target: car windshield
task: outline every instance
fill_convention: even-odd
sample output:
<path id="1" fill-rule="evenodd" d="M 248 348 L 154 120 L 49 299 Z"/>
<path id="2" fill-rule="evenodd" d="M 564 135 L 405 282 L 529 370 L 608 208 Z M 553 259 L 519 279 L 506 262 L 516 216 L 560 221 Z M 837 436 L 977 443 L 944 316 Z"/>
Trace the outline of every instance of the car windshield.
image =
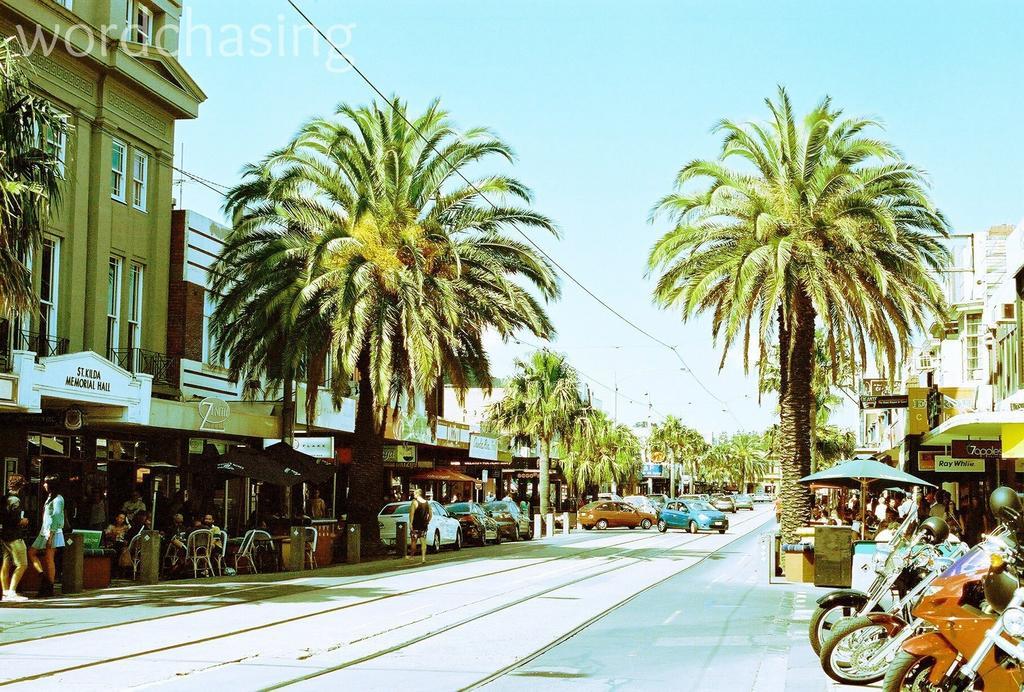
<path id="1" fill-rule="evenodd" d="M 408 514 L 410 503 L 394 503 L 386 506 L 380 511 L 380 515 L 383 516 L 398 514 Z"/>
<path id="2" fill-rule="evenodd" d="M 472 506 L 468 503 L 456 503 L 447 506 L 446 509 L 450 514 L 461 515 L 472 513 Z"/>
<path id="3" fill-rule="evenodd" d="M 511 511 L 510 503 L 503 501 L 494 501 L 483 505 L 488 509 L 494 511 L 500 511 L 507 512 Z"/>
<path id="4" fill-rule="evenodd" d="M 737 495 L 736 494 L 735 499 L 741 501 L 748 501 L 751 499 L 749 495 L 742 495 Z"/>
<path id="5" fill-rule="evenodd" d="M 696 500 L 698 501 L 688 501 L 687 503 L 691 510 L 698 511 L 703 511 L 714 510 L 707 502 Z"/>

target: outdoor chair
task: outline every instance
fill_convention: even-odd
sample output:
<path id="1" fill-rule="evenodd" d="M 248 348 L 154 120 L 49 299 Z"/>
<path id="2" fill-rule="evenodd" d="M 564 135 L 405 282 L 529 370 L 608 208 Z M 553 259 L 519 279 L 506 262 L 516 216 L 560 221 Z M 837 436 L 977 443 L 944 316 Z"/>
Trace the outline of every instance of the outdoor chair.
<path id="1" fill-rule="evenodd" d="M 211 557 L 216 569 L 218 575 L 223 576 L 224 572 L 226 553 L 230 536 L 222 529 L 219 533 L 214 535 L 214 540 L 219 541 L 220 545 L 213 544 L 211 552 Z"/>
<path id="2" fill-rule="evenodd" d="M 191 562 L 195 579 L 198 575 L 200 565 L 205 565 L 204 572 L 211 575 L 215 572 L 211 558 L 213 550 L 213 532 L 208 529 L 197 529 L 188 536 L 186 547 L 186 561 Z"/>
<path id="3" fill-rule="evenodd" d="M 251 557 L 254 563 L 254 565 L 266 573 L 268 562 L 270 567 L 274 571 L 279 570 L 279 558 L 276 545 L 271 535 L 268 531 L 260 529 L 251 530 L 252 538 Z"/>
<path id="4" fill-rule="evenodd" d="M 318 530 L 314 527 L 304 527 L 305 533 L 305 562 L 309 569 L 314 569 L 317 567 L 316 554 L 318 535 Z"/>
<path id="5" fill-rule="evenodd" d="M 136 579 L 141 566 L 142 532 L 134 536 L 129 542 L 126 549 L 130 560 L 132 572 L 132 580 Z"/>
<path id="6" fill-rule="evenodd" d="M 241 569 L 242 562 L 247 562 L 252 573 L 257 574 L 258 569 L 254 560 L 254 540 L 257 530 L 248 530 L 244 535 L 240 545 L 237 551 L 234 555 L 234 567 L 237 573 Z"/>

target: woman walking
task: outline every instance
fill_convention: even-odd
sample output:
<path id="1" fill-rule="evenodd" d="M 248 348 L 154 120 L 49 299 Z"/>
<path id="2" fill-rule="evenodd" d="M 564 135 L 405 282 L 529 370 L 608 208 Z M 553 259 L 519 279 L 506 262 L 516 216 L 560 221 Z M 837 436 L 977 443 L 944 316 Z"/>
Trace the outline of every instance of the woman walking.
<path id="1" fill-rule="evenodd" d="M 410 535 L 411 539 L 410 543 L 411 553 L 415 554 L 417 541 L 421 543 L 422 549 L 421 562 L 425 563 L 427 548 L 427 533 L 432 514 L 430 504 L 424 497 L 421 489 L 417 488 L 411 501 L 409 512 L 411 528 Z"/>
<path id="2" fill-rule="evenodd" d="M 47 493 L 47 498 L 44 504 L 41 531 L 28 551 L 28 558 L 35 570 L 42 575 L 42 582 L 37 595 L 41 597 L 54 596 L 55 565 L 54 558 L 56 549 L 65 546 L 63 534 L 64 520 L 64 499 L 60 492 L 60 480 L 58 476 L 47 476 L 43 482 L 43 488 Z M 44 551 L 45 572 L 38 555 L 40 551 Z"/>

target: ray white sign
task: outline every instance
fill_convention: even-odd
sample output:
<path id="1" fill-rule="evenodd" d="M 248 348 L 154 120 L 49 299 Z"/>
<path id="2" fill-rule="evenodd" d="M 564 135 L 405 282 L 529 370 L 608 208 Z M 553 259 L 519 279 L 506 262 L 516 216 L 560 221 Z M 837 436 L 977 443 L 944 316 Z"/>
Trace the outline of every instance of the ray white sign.
<path id="1" fill-rule="evenodd" d="M 939 455 L 935 457 L 935 472 L 960 472 L 983 473 L 985 470 L 985 459 L 977 458 L 961 459 L 943 455 Z"/>

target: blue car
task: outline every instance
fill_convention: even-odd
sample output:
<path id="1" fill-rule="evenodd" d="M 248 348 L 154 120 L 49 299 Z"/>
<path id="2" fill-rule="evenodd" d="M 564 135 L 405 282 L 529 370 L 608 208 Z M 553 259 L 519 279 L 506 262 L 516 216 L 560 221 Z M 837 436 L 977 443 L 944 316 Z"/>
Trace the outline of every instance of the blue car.
<path id="1" fill-rule="evenodd" d="M 723 535 L 729 529 L 729 522 L 725 514 L 715 509 L 708 503 L 701 500 L 677 500 L 669 500 L 662 509 L 657 526 L 659 531 L 663 533 L 670 529 L 685 529 L 691 533 L 695 533 L 699 531 L 717 531 Z"/>

